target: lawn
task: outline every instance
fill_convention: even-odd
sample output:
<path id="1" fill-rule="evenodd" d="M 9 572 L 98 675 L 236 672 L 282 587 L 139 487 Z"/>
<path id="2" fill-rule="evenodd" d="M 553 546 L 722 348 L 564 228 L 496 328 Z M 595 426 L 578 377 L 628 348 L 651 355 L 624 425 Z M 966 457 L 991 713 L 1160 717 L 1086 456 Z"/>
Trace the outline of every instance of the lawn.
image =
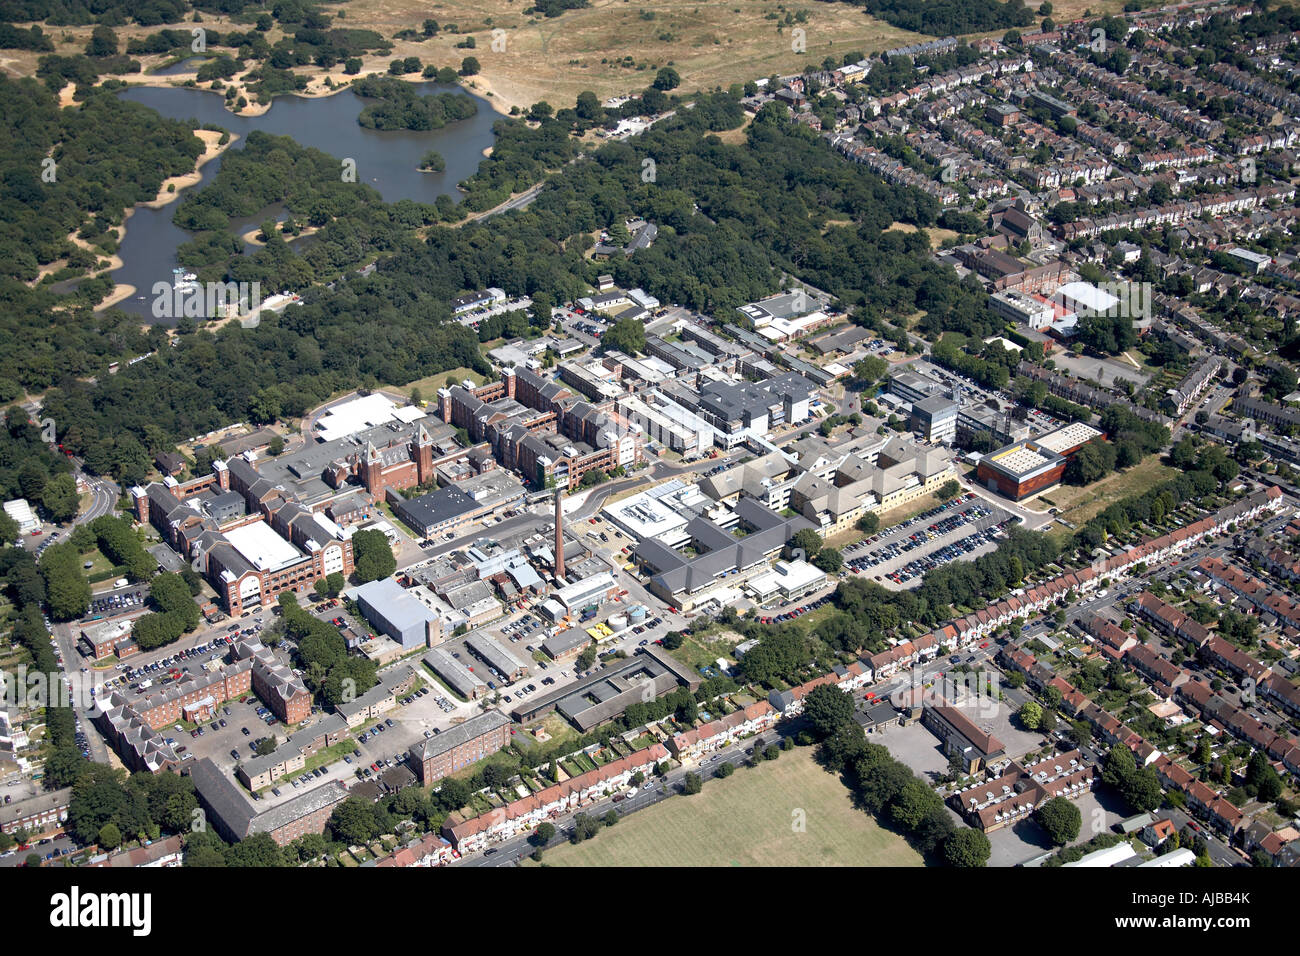
<path id="1" fill-rule="evenodd" d="M 1149 456 L 1141 462 L 1124 472 L 1118 472 L 1085 487 L 1061 486 L 1050 491 L 1047 497 L 1053 505 L 1060 509 L 1060 516 L 1077 525 L 1082 525 L 1111 504 L 1154 487 L 1175 477 L 1177 470 L 1162 464 L 1158 454 Z"/>
<path id="2" fill-rule="evenodd" d="M 452 378 L 458 384 L 468 377 L 478 385 L 482 384 L 487 380 L 484 376 L 470 369 L 463 367 L 454 369 L 428 376 L 401 386 L 383 386 L 388 390 L 403 394 L 409 398 L 413 389 L 418 389 L 423 400 L 436 403 L 438 390 L 446 385 L 448 378 Z"/>
<path id="3" fill-rule="evenodd" d="M 529 754 L 538 749 L 557 747 L 564 742 L 579 737 L 578 732 L 557 712 L 553 711 L 539 720 L 528 722 L 525 727 L 515 738 L 516 745 L 522 750 Z M 540 725 L 549 739 L 545 741 L 537 741 L 531 731 Z M 531 757 L 527 757 L 524 761 L 533 767 L 538 766 Z"/>
<path id="4" fill-rule="evenodd" d="M 88 569 L 83 568 L 83 572 L 92 584 L 112 576 L 116 569 L 110 560 L 96 547 L 80 554 L 80 559 L 83 564 L 88 561 L 93 565 Z"/>
<path id="5" fill-rule="evenodd" d="M 273 786 L 278 786 L 290 784 L 292 780 L 309 773 L 320 767 L 326 767 L 340 760 L 346 755 L 350 755 L 356 748 L 356 744 L 351 737 L 347 737 L 337 743 L 309 757 L 302 768 L 280 777 Z M 258 791 L 264 793 L 270 790 L 270 786 Z"/>
<path id="6" fill-rule="evenodd" d="M 545 853 L 546 864 L 564 866 L 920 866 L 922 859 L 901 837 L 879 827 L 871 817 L 852 807 L 849 792 L 836 776 L 825 772 L 813 762 L 811 748 L 800 748 L 753 768 L 739 768 L 729 779 L 707 781 L 701 794 L 674 797 L 622 819 L 616 826 L 579 845 L 564 844 Z"/>

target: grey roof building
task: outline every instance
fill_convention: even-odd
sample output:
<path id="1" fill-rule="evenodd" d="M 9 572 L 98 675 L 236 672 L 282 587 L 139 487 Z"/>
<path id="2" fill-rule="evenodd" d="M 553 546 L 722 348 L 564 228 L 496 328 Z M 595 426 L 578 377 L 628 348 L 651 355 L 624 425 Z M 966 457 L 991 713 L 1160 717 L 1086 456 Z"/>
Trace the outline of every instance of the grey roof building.
<path id="1" fill-rule="evenodd" d="M 581 626 L 567 629 L 549 638 L 541 644 L 541 649 L 554 660 L 571 653 L 576 649 L 591 644 L 592 638 Z"/>
<path id="2" fill-rule="evenodd" d="M 308 832 L 321 833 L 328 815 L 336 805 L 347 799 L 348 791 L 340 781 L 332 781 L 327 784 L 313 788 L 254 817 L 249 825 L 249 835 L 268 832 L 281 846 Z M 292 828 L 299 823 L 301 832 L 297 832 Z"/>
<path id="3" fill-rule="evenodd" d="M 252 821 L 256 815 L 252 805 L 230 778 L 223 774 L 209 758 L 201 758 L 190 767 L 190 773 L 200 805 L 204 811 L 206 821 L 216 829 L 219 835 L 229 842 L 237 842 L 250 834 Z"/>
<path id="4" fill-rule="evenodd" d="M 403 499 L 397 502 L 394 509 L 398 517 L 409 526 L 425 535 L 476 510 L 479 505 L 456 485 L 450 485 L 411 499 Z"/>
<path id="5" fill-rule="evenodd" d="M 435 611 L 410 593 L 391 577 L 366 583 L 357 589 L 355 598 L 367 620 L 378 630 L 398 643 L 406 650 L 438 642 L 442 632 L 440 617 Z"/>
<path id="6" fill-rule="evenodd" d="M 743 496 L 735 504 L 735 512 L 749 534 L 739 538 L 707 518 L 699 517 L 692 519 L 685 529 L 697 554 L 691 557 L 653 538 L 640 541 L 632 552 L 637 563 L 651 573 L 649 588 L 663 599 L 678 603 L 707 588 L 723 577 L 765 564 L 799 530 L 814 526 L 804 517 L 786 518 L 773 512 L 754 499 Z"/>
<path id="7" fill-rule="evenodd" d="M 605 666 L 580 682 L 516 704 L 513 714 L 520 721 L 531 720 L 556 709 L 583 732 L 620 716 L 630 704 L 660 696 L 681 685 L 698 687 L 698 677 L 684 672 L 680 665 L 670 667 L 662 655 L 638 652 L 630 658 Z"/>
<path id="8" fill-rule="evenodd" d="M 529 666 L 497 642 L 481 632 L 473 632 L 466 638 L 466 645 L 470 651 L 510 679 L 525 676 L 529 673 Z"/>
<path id="9" fill-rule="evenodd" d="M 476 699 L 487 691 L 486 683 L 448 653 L 440 648 L 433 648 L 422 657 L 423 661 L 430 670 L 448 684 L 457 694 L 467 699 Z"/>

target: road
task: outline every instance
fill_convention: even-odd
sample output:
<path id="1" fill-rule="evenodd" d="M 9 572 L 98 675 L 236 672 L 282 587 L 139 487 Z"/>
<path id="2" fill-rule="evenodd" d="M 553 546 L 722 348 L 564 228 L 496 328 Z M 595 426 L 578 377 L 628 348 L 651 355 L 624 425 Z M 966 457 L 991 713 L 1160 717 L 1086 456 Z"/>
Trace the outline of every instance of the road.
<path id="1" fill-rule="evenodd" d="M 92 497 L 88 508 L 73 520 L 74 525 L 87 524 L 99 517 L 112 513 L 121 494 L 121 488 L 108 478 L 94 478 L 83 473 L 78 463 L 76 474 L 84 479 L 89 486 Z"/>
<path id="2" fill-rule="evenodd" d="M 1216 866 L 1229 867 L 1237 867 L 1245 865 L 1245 861 L 1232 850 L 1216 835 L 1203 824 L 1197 823 L 1199 834 L 1206 843 L 1210 857 Z M 1160 812 L 1169 818 L 1181 833 L 1192 820 L 1182 809 L 1175 809 Z"/>
<path id="3" fill-rule="evenodd" d="M 483 220 L 514 210 L 525 208 L 532 203 L 549 182 L 549 177 L 531 187 L 523 193 L 504 202 L 477 216 L 472 216 L 464 221 L 466 223 Z M 572 165 L 588 158 L 588 154 L 582 152 L 565 165 Z"/>
<path id="4" fill-rule="evenodd" d="M 92 716 L 97 713 L 97 708 L 84 706 L 85 695 L 72 693 L 73 710 L 79 724 L 79 729 L 84 732 L 90 754 L 90 759 L 97 763 L 110 763 L 110 750 L 104 739 L 90 722 Z M 63 660 L 63 666 L 65 674 L 81 676 L 79 672 L 82 659 L 76 648 L 78 623 L 56 623 L 51 630 L 52 636 L 57 645 Z M 117 674 L 116 670 L 109 673 Z"/>
<path id="5" fill-rule="evenodd" d="M 20 850 L 16 848 L 4 855 L 0 855 L 0 868 L 14 868 L 24 866 L 27 856 L 34 852 L 44 858 L 53 853 L 67 855 L 76 851 L 77 847 L 74 841 L 70 837 L 60 836 L 47 841 L 33 845 L 28 850 Z M 55 860 L 50 863 L 51 866 L 61 865 L 61 861 Z"/>
<path id="6" fill-rule="evenodd" d="M 974 493 L 988 503 L 995 507 L 1011 513 L 1020 519 L 1026 530 L 1042 530 L 1054 522 L 1054 517 L 1047 511 L 1034 510 L 996 494 L 975 482 L 963 479 L 959 481 L 964 489 Z"/>
<path id="7" fill-rule="evenodd" d="M 519 196 L 511 199 L 484 213 L 479 219 L 484 220 L 500 214 L 525 208 L 534 201 L 546 184 L 542 182 L 531 187 Z"/>

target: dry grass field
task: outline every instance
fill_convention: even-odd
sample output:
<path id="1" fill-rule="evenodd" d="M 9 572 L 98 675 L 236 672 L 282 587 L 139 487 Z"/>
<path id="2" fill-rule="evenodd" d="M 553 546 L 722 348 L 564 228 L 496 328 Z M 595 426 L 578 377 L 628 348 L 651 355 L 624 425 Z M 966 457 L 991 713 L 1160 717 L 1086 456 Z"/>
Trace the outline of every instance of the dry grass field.
<path id="1" fill-rule="evenodd" d="M 922 859 L 901 837 L 879 827 L 871 816 L 851 807 L 849 792 L 836 776 L 825 772 L 813 761 L 811 748 L 798 748 L 755 768 L 740 768 L 728 779 L 708 781 L 700 795 L 673 797 L 621 820 L 614 828 L 604 828 L 595 838 L 576 846 L 568 844 L 546 851 L 545 863 L 558 866 L 921 866 Z M 807 826 L 801 833 L 792 823 L 801 816 Z"/>
<path id="2" fill-rule="evenodd" d="M 1160 455 L 1153 455 L 1124 472 L 1118 472 L 1084 487 L 1062 485 L 1047 492 L 1046 496 L 1061 512 L 1060 516 L 1077 525 L 1082 525 L 1111 504 L 1172 479 L 1177 474 L 1176 470 L 1162 463 Z M 1045 507 L 1041 503 L 1033 507 Z"/>
<path id="3" fill-rule="evenodd" d="M 590 8 L 565 11 L 558 19 L 521 15 L 525 0 L 447 1 L 431 4 L 408 0 L 356 0 L 343 5 L 350 25 L 373 28 L 389 36 L 404 28 L 418 29 L 426 17 L 457 26 L 457 34 L 444 33 L 421 43 L 398 43 L 395 55 L 414 55 L 437 64 L 458 66 L 463 55 L 473 54 L 482 64 L 482 73 L 472 82 L 508 106 L 526 106 L 544 98 L 557 106 L 571 104 L 580 92 L 589 90 L 604 98 L 645 88 L 660 67 L 671 65 L 681 74 L 683 90 L 710 89 L 774 73 L 799 71 L 806 64 L 858 50 L 866 53 L 915 42 L 919 36 L 875 20 L 848 4 L 818 3 L 798 8 L 767 0 L 595 0 Z M 779 28 L 777 17 L 806 8 L 807 22 Z M 794 52 L 793 27 L 804 29 L 805 53 Z M 473 33 L 477 42 L 474 51 L 455 48 L 466 33 Z M 504 30 L 493 49 L 494 30 Z"/>
<path id="4" fill-rule="evenodd" d="M 523 15 L 527 0 L 445 0 L 431 3 L 420 0 L 355 0 L 327 7 L 345 14 L 338 26 L 376 30 L 388 38 L 407 28 L 418 31 L 426 18 L 457 29 L 429 39 L 395 41 L 391 55 L 364 57 L 364 72 L 385 72 L 391 58 L 417 56 L 426 64 L 459 67 L 464 56 L 473 55 L 483 68 L 470 82 L 478 91 L 491 95 L 501 111 L 546 99 L 557 107 L 571 105 L 587 89 L 603 98 L 638 91 L 651 83 L 658 68 L 671 65 L 683 76 L 682 91 L 721 87 L 770 74 L 796 72 L 811 62 L 857 50 L 865 54 L 926 39 L 876 20 L 849 4 L 813 3 L 803 7 L 786 6 L 774 0 L 595 0 L 590 8 L 567 11 L 555 19 Z M 90 27 L 48 27 L 59 54 L 81 53 L 90 35 Z M 4 50 L 0 68 L 10 76 L 34 75 L 39 54 Z M 170 84 L 186 77 L 151 77 L 146 73 L 122 77 L 129 83 Z M 313 76 L 310 93 L 323 93 L 324 70 L 302 67 L 297 71 Z M 116 29 L 121 42 L 157 31 L 132 25 Z M 805 10 L 806 22 L 782 26 L 786 13 Z M 146 71 L 168 61 L 165 56 L 140 57 Z M 804 52 L 795 53 L 793 28 L 803 29 Z M 231 25 L 209 15 L 202 22 L 222 30 Z M 475 36 L 475 49 L 457 48 L 467 35 Z M 347 82 L 339 66 L 329 72 L 335 82 Z M 282 34 L 278 27 L 267 36 L 274 43 Z M 195 24 L 172 25 L 186 30 Z"/>

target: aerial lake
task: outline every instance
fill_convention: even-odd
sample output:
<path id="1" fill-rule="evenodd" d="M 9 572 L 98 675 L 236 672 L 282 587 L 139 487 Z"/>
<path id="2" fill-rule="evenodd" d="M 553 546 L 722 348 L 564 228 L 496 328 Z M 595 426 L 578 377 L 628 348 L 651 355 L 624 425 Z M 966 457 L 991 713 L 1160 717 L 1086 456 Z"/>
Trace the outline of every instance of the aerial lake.
<path id="1" fill-rule="evenodd" d="M 268 112 L 256 117 L 242 117 L 225 110 L 223 96 L 209 91 L 177 87 L 137 87 L 120 93 L 122 97 L 148 106 L 171 119 L 218 126 L 239 137 L 231 149 L 241 149 L 249 134 L 258 129 L 274 135 L 288 135 L 299 143 L 356 163 L 357 182 L 372 186 L 389 202 L 406 199 L 432 204 L 440 194 L 460 198 L 456 184 L 476 171 L 494 137 L 491 126 L 500 116 L 485 98 L 469 94 L 480 107 L 474 116 L 433 131 L 382 131 L 363 128 L 356 119 L 368 101 L 347 90 L 325 97 L 277 96 Z M 177 199 L 161 208 L 136 207 L 127 222 L 126 234 L 118 253 L 124 265 L 111 274 L 114 281 L 134 286 L 137 293 L 116 307 L 153 319 L 149 311 L 154 283 L 172 280 L 172 270 L 178 266 L 175 250 L 192 236 L 171 222 L 181 200 Z M 270 208 L 244 220 L 232 221 L 232 231 L 241 235 L 271 217 L 283 218 L 283 209 Z M 426 152 L 432 149 L 442 154 L 447 166 L 442 173 L 422 173 L 416 168 Z M 203 166 L 201 182 L 180 192 L 203 188 L 215 178 L 223 159 L 220 155 Z M 431 83 L 414 83 L 417 93 L 464 92 L 461 88 Z M 290 243 L 297 249 L 310 238 Z"/>

